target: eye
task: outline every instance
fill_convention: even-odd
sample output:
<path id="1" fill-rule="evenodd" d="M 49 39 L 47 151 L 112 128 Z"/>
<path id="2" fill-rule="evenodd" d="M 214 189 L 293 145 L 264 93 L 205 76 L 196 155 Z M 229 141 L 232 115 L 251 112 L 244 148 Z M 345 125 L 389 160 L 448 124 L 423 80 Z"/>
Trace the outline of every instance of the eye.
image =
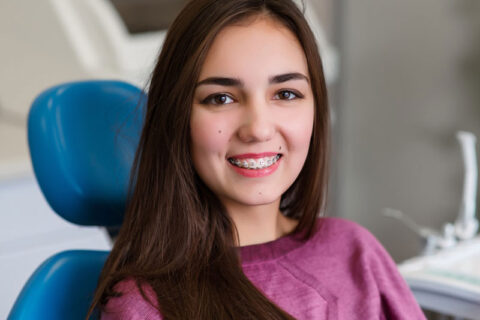
<path id="1" fill-rule="evenodd" d="M 280 100 L 291 100 L 299 98 L 303 98 L 303 96 L 301 94 L 294 92 L 290 90 L 281 90 L 276 94 L 274 98 Z"/>
<path id="2" fill-rule="evenodd" d="M 229 104 L 234 102 L 233 98 L 226 94 L 212 94 L 206 98 L 200 103 L 204 104 L 217 105 L 222 105 Z"/>

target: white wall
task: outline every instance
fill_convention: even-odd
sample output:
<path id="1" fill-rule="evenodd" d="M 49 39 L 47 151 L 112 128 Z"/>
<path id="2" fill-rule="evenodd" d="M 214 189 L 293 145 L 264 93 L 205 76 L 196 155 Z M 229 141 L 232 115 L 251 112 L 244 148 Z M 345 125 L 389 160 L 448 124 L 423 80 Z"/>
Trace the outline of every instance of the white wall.
<path id="1" fill-rule="evenodd" d="M 26 116 L 33 98 L 42 90 L 63 81 L 67 81 L 87 77 L 80 67 L 65 35 L 62 30 L 49 1 L 16 0 L 16 1 L 0 1 L 0 37 L 1 41 L 0 60 L 0 107 L 6 111 L 0 113 L 0 179 L 24 174 L 30 170 L 26 141 L 26 131 L 25 126 Z"/>
<path id="2" fill-rule="evenodd" d="M 480 5 L 477 1 L 419 0 L 392 1 L 369 0 L 363 1 L 345 0 L 343 4 L 342 61 L 343 72 L 340 113 L 341 137 L 340 141 L 338 203 L 340 215 L 360 222 L 375 234 L 398 261 L 416 254 L 419 245 L 415 234 L 398 223 L 382 216 L 381 212 L 384 207 L 398 208 L 409 214 L 420 224 L 438 228 L 445 222 L 456 219 L 460 202 L 463 174 L 462 157 L 454 134 L 458 130 L 470 130 L 480 137 L 480 53 Z"/>

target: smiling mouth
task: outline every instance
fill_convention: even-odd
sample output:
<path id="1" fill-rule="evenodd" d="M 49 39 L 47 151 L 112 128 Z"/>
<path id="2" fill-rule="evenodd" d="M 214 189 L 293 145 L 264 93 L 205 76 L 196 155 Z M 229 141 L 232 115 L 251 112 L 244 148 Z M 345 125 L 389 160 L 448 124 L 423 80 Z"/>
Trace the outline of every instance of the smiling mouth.
<path id="1" fill-rule="evenodd" d="M 240 159 L 232 158 L 228 158 L 228 161 L 233 165 L 240 168 L 254 170 L 264 169 L 269 167 L 275 164 L 282 156 L 282 154 L 278 154 L 274 156 L 264 157 L 256 159 L 250 158 Z"/>

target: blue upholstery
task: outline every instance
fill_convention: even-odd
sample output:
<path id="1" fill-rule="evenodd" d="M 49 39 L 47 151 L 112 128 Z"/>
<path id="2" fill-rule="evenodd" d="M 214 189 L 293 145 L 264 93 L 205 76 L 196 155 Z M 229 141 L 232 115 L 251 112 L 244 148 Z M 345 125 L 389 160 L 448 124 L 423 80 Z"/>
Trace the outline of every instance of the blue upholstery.
<path id="1" fill-rule="evenodd" d="M 141 90 L 127 83 L 116 81 L 85 81 L 64 84 L 48 89 L 38 96 L 33 103 L 28 117 L 28 138 L 32 162 L 37 180 L 46 199 L 54 211 L 65 219 L 76 224 L 109 226 L 121 224 L 125 203 L 130 170 L 142 126 L 145 96 Z"/>
<path id="2" fill-rule="evenodd" d="M 28 320 L 32 319 L 59 320 L 85 320 L 86 315 L 93 296 L 93 291 L 97 283 L 98 276 L 108 255 L 107 251 L 72 250 L 59 253 L 53 256 L 40 265 L 25 285 L 8 317 L 9 320 Z"/>
<path id="3" fill-rule="evenodd" d="M 64 84 L 48 89 L 39 95 L 32 104 L 28 120 L 28 139 L 33 167 L 37 180 L 46 199 L 56 213 L 67 220 L 80 225 L 117 226 L 122 222 L 131 167 L 138 142 L 143 122 L 146 97 L 142 91 L 132 85 L 118 81 L 82 81 Z M 98 278 L 108 253 L 103 251 L 72 250 L 59 253 L 49 258 L 36 270 L 22 290 L 13 307 L 8 319 L 13 320 L 46 319 L 50 320 L 85 319 Z"/>

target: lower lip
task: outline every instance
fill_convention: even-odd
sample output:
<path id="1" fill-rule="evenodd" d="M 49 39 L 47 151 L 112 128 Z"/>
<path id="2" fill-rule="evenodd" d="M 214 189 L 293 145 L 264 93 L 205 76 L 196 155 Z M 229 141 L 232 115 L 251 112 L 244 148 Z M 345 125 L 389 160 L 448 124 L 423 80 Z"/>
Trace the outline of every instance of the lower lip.
<path id="1" fill-rule="evenodd" d="M 235 171 L 240 174 L 246 177 L 253 178 L 268 176 L 269 175 L 276 171 L 282 158 L 281 156 L 281 158 L 277 160 L 274 164 L 266 168 L 260 169 L 247 169 L 238 167 L 229 162 L 228 162 Z"/>

